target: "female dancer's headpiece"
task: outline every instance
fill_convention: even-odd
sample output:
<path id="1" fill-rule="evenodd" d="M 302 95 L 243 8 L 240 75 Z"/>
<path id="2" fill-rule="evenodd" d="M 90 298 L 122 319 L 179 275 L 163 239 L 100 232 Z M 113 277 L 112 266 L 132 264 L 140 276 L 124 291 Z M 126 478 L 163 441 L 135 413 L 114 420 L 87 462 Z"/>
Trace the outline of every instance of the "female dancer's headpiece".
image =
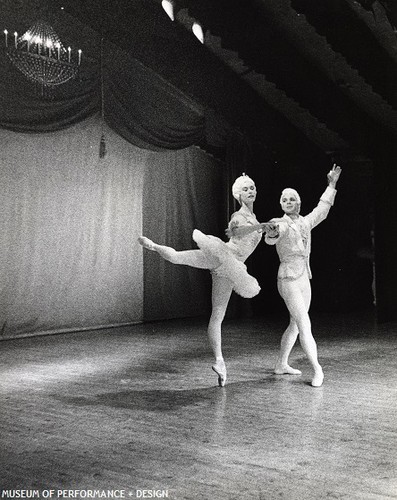
<path id="1" fill-rule="evenodd" d="M 244 173 L 236 179 L 232 186 L 232 194 L 235 199 L 240 202 L 240 196 L 242 192 L 243 187 L 245 186 L 247 182 L 251 182 L 255 184 L 253 180 L 248 176 Z"/>
<path id="2" fill-rule="evenodd" d="M 295 197 L 299 205 L 298 214 L 300 211 L 301 204 L 301 200 L 300 196 L 296 190 L 292 188 L 286 188 L 282 191 L 280 199 L 280 205 L 282 202 L 282 200 L 284 196 L 291 196 L 291 195 Z"/>

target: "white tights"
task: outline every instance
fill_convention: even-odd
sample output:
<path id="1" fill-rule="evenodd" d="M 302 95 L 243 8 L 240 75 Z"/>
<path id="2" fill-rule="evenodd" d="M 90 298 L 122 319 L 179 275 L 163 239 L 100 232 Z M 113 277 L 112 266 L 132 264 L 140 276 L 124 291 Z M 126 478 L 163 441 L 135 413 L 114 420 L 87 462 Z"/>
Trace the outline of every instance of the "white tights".
<path id="1" fill-rule="evenodd" d="M 279 356 L 276 366 L 279 368 L 288 366 L 288 358 L 299 334 L 299 339 L 301 346 L 313 368 L 316 376 L 322 376 L 322 369 L 318 361 L 317 354 L 317 346 L 312 334 L 310 317 L 308 312 L 311 300 L 311 284 L 306 272 L 302 277 L 292 281 L 278 279 L 278 290 L 288 309 L 290 316 L 290 322 L 282 337 Z"/>

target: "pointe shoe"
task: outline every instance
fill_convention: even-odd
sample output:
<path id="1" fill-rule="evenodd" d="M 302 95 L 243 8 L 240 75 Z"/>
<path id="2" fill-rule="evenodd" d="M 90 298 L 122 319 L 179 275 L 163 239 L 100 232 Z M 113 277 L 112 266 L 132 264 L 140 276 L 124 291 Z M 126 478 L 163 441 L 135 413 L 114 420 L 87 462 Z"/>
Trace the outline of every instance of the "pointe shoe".
<path id="1" fill-rule="evenodd" d="M 292 368 L 291 366 L 287 365 L 283 366 L 276 366 L 274 370 L 274 374 L 281 375 L 285 374 L 294 375 L 301 375 L 302 373 L 300 370 Z"/>
<path id="2" fill-rule="evenodd" d="M 218 384 L 220 387 L 224 387 L 226 382 L 227 375 L 225 363 L 223 362 L 218 361 L 215 365 L 212 366 L 213 371 L 218 375 Z"/>
<path id="3" fill-rule="evenodd" d="M 321 387 L 323 383 L 324 378 L 324 374 L 322 370 L 322 369 L 320 370 L 315 372 L 315 374 L 312 380 L 311 385 L 314 387 Z"/>
<path id="4" fill-rule="evenodd" d="M 141 236 L 139 237 L 138 238 L 138 242 L 145 248 L 149 250 L 155 250 L 155 243 L 147 237 Z"/>

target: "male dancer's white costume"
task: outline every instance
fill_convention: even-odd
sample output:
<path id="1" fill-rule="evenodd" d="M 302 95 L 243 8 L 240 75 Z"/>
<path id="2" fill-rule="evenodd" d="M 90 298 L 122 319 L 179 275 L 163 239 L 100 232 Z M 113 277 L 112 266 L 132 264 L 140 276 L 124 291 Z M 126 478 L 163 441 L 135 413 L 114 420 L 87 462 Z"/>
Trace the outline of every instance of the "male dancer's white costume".
<path id="1" fill-rule="evenodd" d="M 290 322 L 282 337 L 280 353 L 275 369 L 275 374 L 288 374 L 297 375 L 302 373 L 288 365 L 288 357 L 299 334 L 300 343 L 314 370 L 314 376 L 311 383 L 315 388 L 322 385 L 324 376 L 322 368 L 317 359 L 317 346 L 312 334 L 310 317 L 308 312 L 311 300 L 311 291 L 310 280 L 312 276 L 309 261 L 311 249 L 311 230 L 326 218 L 335 199 L 336 192 L 335 185 L 342 169 L 335 166 L 328 175 L 328 181 L 334 185 L 328 186 L 322 196 L 316 208 L 306 216 L 299 215 L 301 201 L 298 193 L 293 189 L 288 188 L 283 191 L 280 200 L 283 209 L 288 210 L 287 204 L 290 203 L 291 216 L 286 212 L 282 218 L 274 218 L 269 222 L 274 225 L 270 231 L 266 230 L 265 240 L 268 245 L 275 245 L 280 261 L 277 283 L 279 292 L 285 303 L 290 314 Z"/>

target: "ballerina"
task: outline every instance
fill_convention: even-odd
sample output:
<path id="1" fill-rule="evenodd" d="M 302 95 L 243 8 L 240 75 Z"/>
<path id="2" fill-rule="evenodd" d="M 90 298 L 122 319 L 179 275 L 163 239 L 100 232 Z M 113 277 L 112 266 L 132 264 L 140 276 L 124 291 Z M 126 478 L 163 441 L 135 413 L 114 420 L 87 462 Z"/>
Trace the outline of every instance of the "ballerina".
<path id="1" fill-rule="evenodd" d="M 241 208 L 232 215 L 226 233 L 230 241 L 224 242 L 219 238 L 211 235 L 207 235 L 196 229 L 193 232 L 193 239 L 200 248 L 192 250 L 177 251 L 170 247 L 158 244 L 143 236 L 138 239 L 141 245 L 146 249 L 157 252 L 161 256 L 172 263 L 210 270 L 212 278 L 212 310 L 207 331 L 210 343 L 215 359 L 215 363 L 212 368 L 218 376 L 218 384 L 222 387 L 226 384 L 227 372 L 222 350 L 221 335 L 221 328 L 231 294 L 233 290 L 244 298 L 251 298 L 259 293 L 260 287 L 256 279 L 248 273 L 244 262 L 254 250 L 261 240 L 263 231 L 267 223 L 259 223 L 253 211 L 253 205 L 257 195 L 255 183 L 249 176 L 243 174 L 235 180 L 232 189 L 233 197 L 240 203 Z"/>
<path id="2" fill-rule="evenodd" d="M 282 218 L 273 218 L 265 228 L 265 242 L 270 245 L 275 245 L 280 259 L 277 284 L 279 292 L 285 303 L 290 315 L 290 322 L 282 337 L 280 351 L 274 370 L 275 374 L 284 374 L 299 375 L 302 373 L 288 364 L 289 355 L 299 335 L 301 345 L 315 372 L 311 382 L 312 386 L 319 387 L 323 384 L 324 374 L 317 357 L 317 346 L 312 334 L 311 323 L 308 311 L 310 306 L 311 298 L 311 291 L 310 280 L 312 276 L 310 270 L 309 261 L 311 246 L 311 230 L 326 218 L 333 203 L 336 195 L 336 184 L 341 173 L 341 168 L 335 164 L 327 175 L 328 185 L 317 206 L 313 211 L 304 217 L 300 215 L 301 200 L 299 194 L 293 189 L 288 188 L 283 190 L 280 200 L 281 207 L 285 214 Z"/>

